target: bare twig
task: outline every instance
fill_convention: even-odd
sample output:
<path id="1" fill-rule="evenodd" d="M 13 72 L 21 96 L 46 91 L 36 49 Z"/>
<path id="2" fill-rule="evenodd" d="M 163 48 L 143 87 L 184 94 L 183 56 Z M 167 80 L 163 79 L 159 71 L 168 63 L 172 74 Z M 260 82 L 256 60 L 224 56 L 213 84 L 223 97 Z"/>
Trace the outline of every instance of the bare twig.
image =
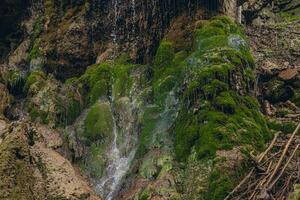
<path id="1" fill-rule="evenodd" d="M 259 156 L 258 162 L 259 164 L 270 150 L 271 150 L 275 143 L 279 134 L 280 134 L 280 132 L 276 132 L 278 133 L 275 133 L 275 135 L 271 143 L 267 149 Z"/>
<path id="2" fill-rule="evenodd" d="M 272 189 L 275 184 L 282 175 L 290 162 L 294 156 L 298 149 L 300 145 L 299 143 L 294 150 L 292 154 L 289 158 L 288 160 L 282 169 L 280 173 L 270 185 L 268 188 L 268 191 Z"/>
<path id="3" fill-rule="evenodd" d="M 224 200 L 228 200 L 230 196 L 236 192 L 247 180 L 251 177 L 254 171 L 254 167 L 248 174 L 239 184 L 239 185 L 236 186 L 227 196 Z"/>
<path id="4" fill-rule="evenodd" d="M 287 152 L 289 147 L 295 136 L 298 132 L 300 128 L 300 122 L 294 131 L 292 135 L 287 143 L 281 156 L 272 174 L 266 183 L 266 185 L 269 185 L 272 180 L 277 172 Z"/>

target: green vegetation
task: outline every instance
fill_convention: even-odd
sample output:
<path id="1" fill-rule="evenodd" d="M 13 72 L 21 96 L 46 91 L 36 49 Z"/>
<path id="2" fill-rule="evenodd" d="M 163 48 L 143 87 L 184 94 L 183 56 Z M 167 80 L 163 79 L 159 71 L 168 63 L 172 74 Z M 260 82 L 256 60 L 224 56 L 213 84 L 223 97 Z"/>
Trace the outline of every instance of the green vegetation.
<path id="1" fill-rule="evenodd" d="M 205 25 L 201 29 L 196 31 L 197 50 L 187 59 L 191 61 L 188 65 L 190 73 L 190 81 L 184 92 L 183 99 L 183 107 L 175 126 L 176 140 L 176 154 L 179 160 L 186 160 L 193 146 L 195 149 L 199 158 L 214 157 L 217 149 L 230 149 L 234 146 L 248 144 L 255 146 L 257 148 L 263 147 L 264 143 L 269 137 L 266 122 L 259 110 L 258 103 L 251 97 L 247 95 L 238 95 L 238 92 L 247 93 L 254 81 L 252 72 L 246 69 L 253 68 L 253 60 L 243 36 L 240 28 L 225 18 L 221 17 L 216 19 Z M 229 84 L 234 81 L 232 75 L 234 73 L 241 80 L 239 89 L 235 83 Z M 193 109 L 197 113 L 193 113 L 191 107 Z M 187 111 L 185 107 L 190 107 Z"/>
<path id="2" fill-rule="evenodd" d="M 1 82 L 6 85 L 6 86 L 9 90 L 10 93 L 14 95 L 17 95 L 22 93 L 22 89 L 24 85 L 24 76 L 23 76 L 21 71 L 17 69 L 11 69 L 6 71 L 0 75 L 0 82 Z"/>
<path id="3" fill-rule="evenodd" d="M 41 83 L 42 82 L 46 79 L 46 75 L 41 71 L 33 71 L 27 78 L 24 86 L 24 90 L 27 91 L 29 90 L 31 86 L 37 83 Z"/>
<path id="4" fill-rule="evenodd" d="M 179 161 L 187 161 L 192 154 L 199 160 L 215 160 L 217 150 L 231 150 L 233 147 L 240 146 L 250 147 L 256 150 L 261 150 L 264 146 L 265 142 L 271 138 L 266 121 L 260 112 L 258 103 L 254 98 L 250 96 L 249 91 L 253 89 L 254 81 L 253 68 L 254 70 L 254 62 L 245 38 L 242 29 L 225 17 L 217 17 L 204 25 L 196 31 L 195 37 L 196 43 L 194 52 L 187 58 L 186 67 L 186 76 L 187 84 L 183 92 L 181 100 L 181 108 L 174 127 L 175 137 L 175 150 L 176 156 Z M 212 172 L 208 172 L 209 184 L 203 199 L 223 199 L 235 184 L 237 180 L 234 175 L 234 173 L 224 169 L 221 173 L 216 167 L 212 167 Z M 222 161 L 215 161 L 221 165 Z"/>
<path id="5" fill-rule="evenodd" d="M 41 43 L 41 39 L 39 38 L 37 38 L 34 42 L 31 50 L 27 58 L 28 61 L 30 61 L 39 57 L 42 55 L 40 50 L 39 48 Z"/>
<path id="6" fill-rule="evenodd" d="M 88 142 L 94 142 L 98 140 L 104 140 L 104 141 L 111 138 L 112 132 L 112 115 L 110 106 L 108 103 L 104 103 L 96 102 L 91 108 L 84 122 L 84 124 L 85 130 L 83 135 L 82 136 L 87 139 Z"/>
<path id="7" fill-rule="evenodd" d="M 268 122 L 268 125 L 269 129 L 276 131 L 281 131 L 283 133 L 289 134 L 293 132 L 295 130 L 296 126 L 297 125 L 293 122 L 281 122 L 273 120 L 272 120 Z"/>
<path id="8" fill-rule="evenodd" d="M 283 20 L 285 22 L 295 22 L 300 21 L 300 7 L 298 7 L 298 8 L 287 11 L 283 11 L 279 13 L 279 15 Z"/>

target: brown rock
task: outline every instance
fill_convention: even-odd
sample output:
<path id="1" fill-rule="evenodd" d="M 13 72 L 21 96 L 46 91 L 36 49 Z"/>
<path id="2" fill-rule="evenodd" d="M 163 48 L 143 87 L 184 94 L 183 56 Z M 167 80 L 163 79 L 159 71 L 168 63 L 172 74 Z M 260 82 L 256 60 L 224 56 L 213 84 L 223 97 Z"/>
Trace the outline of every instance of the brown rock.
<path id="1" fill-rule="evenodd" d="M 287 69 L 279 73 L 278 77 L 283 80 L 286 81 L 292 80 L 292 79 L 296 78 L 296 77 L 299 73 L 297 69 Z"/>
<path id="2" fill-rule="evenodd" d="M 276 64 L 268 60 L 264 61 L 266 62 L 263 62 L 260 69 L 263 74 L 265 75 L 272 76 L 277 74 L 282 70 L 286 69 L 286 67 L 280 67 Z"/>

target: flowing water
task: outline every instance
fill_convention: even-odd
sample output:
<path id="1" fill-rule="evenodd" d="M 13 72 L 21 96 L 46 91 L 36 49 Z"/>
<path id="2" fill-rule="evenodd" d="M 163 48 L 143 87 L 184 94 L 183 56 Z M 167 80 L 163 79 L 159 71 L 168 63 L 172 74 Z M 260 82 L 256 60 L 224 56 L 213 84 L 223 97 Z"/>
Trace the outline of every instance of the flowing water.
<path id="1" fill-rule="evenodd" d="M 116 51 L 118 46 L 117 35 L 117 28 L 118 24 L 117 26 L 118 20 L 118 10 L 119 0 L 113 0 L 112 3 L 114 14 L 114 20 L 113 29 L 111 34 L 114 47 L 114 54 L 113 58 L 117 57 L 116 56 Z"/>
<path id="2" fill-rule="evenodd" d="M 136 124 L 134 119 L 131 120 L 125 125 L 118 124 L 125 127 L 120 127 L 119 129 L 117 125 L 118 121 L 115 117 L 115 113 L 114 104 L 115 100 L 112 96 L 111 103 L 112 116 L 113 128 L 113 138 L 111 146 L 107 154 L 108 161 L 108 165 L 106 168 L 104 176 L 98 181 L 97 180 L 96 191 L 106 200 L 112 200 L 119 190 L 122 183 L 124 177 L 128 171 L 130 167 L 131 162 L 135 156 L 137 145 L 137 135 Z M 126 113 L 129 119 L 135 117 L 133 113 L 137 106 L 133 100 L 130 104 L 130 109 L 126 111 L 131 113 Z M 112 89 L 113 92 L 113 86 Z"/>
<path id="3" fill-rule="evenodd" d="M 136 4 L 135 0 L 131 0 L 131 4 L 132 14 L 133 22 L 132 20 L 133 25 L 132 32 L 134 36 L 136 32 L 136 25 L 135 27 L 136 19 Z"/>
<path id="4" fill-rule="evenodd" d="M 112 144 L 110 149 L 107 155 L 109 159 L 109 164 L 106 170 L 106 175 L 103 177 L 101 179 L 96 187 L 97 191 L 106 199 L 104 200 L 112 200 L 115 194 L 119 189 L 121 183 L 124 176 L 127 172 L 130 166 L 130 164 L 135 154 L 135 149 L 132 150 L 127 156 L 125 155 L 121 152 L 117 143 L 118 139 L 118 131 L 115 117 L 113 117 L 113 136 L 114 136 Z"/>

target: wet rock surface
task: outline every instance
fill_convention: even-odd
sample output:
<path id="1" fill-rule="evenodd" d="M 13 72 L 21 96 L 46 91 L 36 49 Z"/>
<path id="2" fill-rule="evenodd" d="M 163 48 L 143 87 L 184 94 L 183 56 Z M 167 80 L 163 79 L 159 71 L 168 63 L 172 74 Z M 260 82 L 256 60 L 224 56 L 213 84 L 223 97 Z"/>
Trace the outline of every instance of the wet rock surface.
<path id="1" fill-rule="evenodd" d="M 118 199 L 224 199 L 253 164 L 252 154 L 259 154 L 271 138 L 273 129 L 289 133 L 294 126 L 291 121 L 300 122 L 300 107 L 299 43 L 298 39 L 299 25 L 295 14 L 299 6 L 296 1 L 274 1 L 272 6 L 269 1 L 249 1 L 244 4 L 243 21 L 247 23 L 246 31 L 227 17 L 221 16 L 206 20 L 219 12 L 239 19 L 240 9 L 236 6 L 243 2 L 231 1 L 212 1 L 201 3 L 197 1 L 144 1 L 134 0 L 118 1 L 58 1 L 48 0 L 34 2 L 26 19 L 21 22 L 24 26 L 22 40 L 18 42 L 0 68 L 0 155 L 0 198 L 13 199 L 87 199 L 96 200 L 102 198 L 107 200 Z M 249 46 L 248 41 L 255 57 L 254 61 Z M 267 117 L 263 116 L 260 110 L 264 111 Z"/>

